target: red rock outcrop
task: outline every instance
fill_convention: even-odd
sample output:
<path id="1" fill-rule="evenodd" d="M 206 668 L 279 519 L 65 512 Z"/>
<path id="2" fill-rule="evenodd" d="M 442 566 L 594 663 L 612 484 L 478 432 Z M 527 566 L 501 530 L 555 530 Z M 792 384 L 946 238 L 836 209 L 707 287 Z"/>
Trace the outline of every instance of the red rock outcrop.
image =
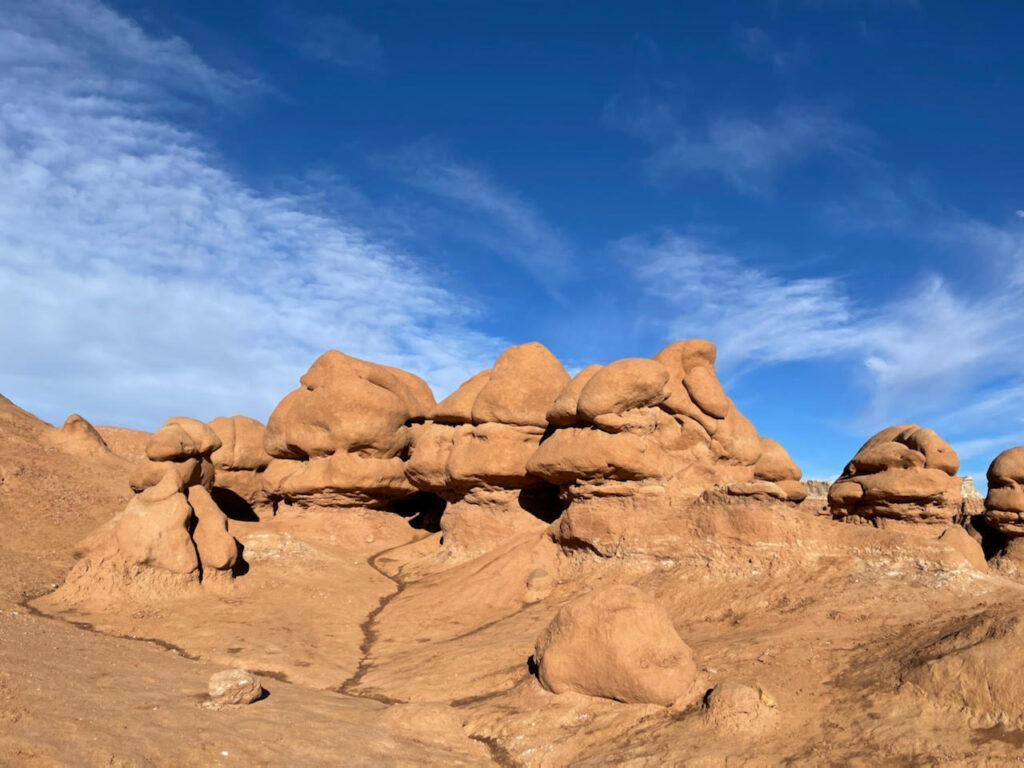
<path id="1" fill-rule="evenodd" d="M 559 523 L 558 536 L 564 543 L 583 544 L 603 554 L 612 554 L 625 538 L 625 529 L 654 510 L 670 507 L 720 484 L 731 495 L 771 497 L 797 503 L 806 496 L 797 467 L 778 443 L 762 438 L 723 391 L 714 372 L 715 346 L 701 339 L 670 344 L 652 359 L 630 358 L 584 369 L 559 394 L 546 415 L 553 429 L 526 464 L 529 473 L 561 487 L 566 508 Z"/>
<path id="2" fill-rule="evenodd" d="M 140 492 L 161 482 L 168 470 L 173 470 L 184 488 L 199 484 L 208 490 L 213 486 L 214 467 L 210 457 L 213 452 L 221 447 L 221 441 L 213 430 L 203 422 L 189 417 L 174 417 L 167 420 L 161 428 L 150 437 L 146 445 L 147 460 L 138 463 L 131 474 L 130 485 L 134 491 Z"/>
<path id="3" fill-rule="evenodd" d="M 959 460 L 954 450 L 932 430 L 912 424 L 894 426 L 883 430 L 868 440 L 850 461 L 844 472 L 829 490 L 828 499 L 834 518 L 850 522 L 866 522 L 881 528 L 907 524 L 945 527 L 951 525 L 960 516 L 962 508 L 961 479 L 957 475 Z M 930 527 L 924 534 L 936 533 Z"/>
<path id="4" fill-rule="evenodd" d="M 985 501 L 984 519 L 987 524 L 1011 539 L 1024 537 L 1024 446 L 1017 446 L 1002 452 L 994 459 L 987 472 L 988 492 Z"/>
<path id="5" fill-rule="evenodd" d="M 286 396 L 272 412 L 264 432 L 263 447 L 273 459 L 263 473 L 265 490 L 271 501 L 302 506 L 337 507 L 384 507 L 417 491 L 405 477 L 404 463 L 411 437 L 410 425 L 424 419 L 435 402 L 427 383 L 412 374 L 387 366 L 371 363 L 331 350 L 320 356 L 300 380 L 303 385 Z"/>
<path id="6" fill-rule="evenodd" d="M 526 465 L 545 433 L 548 409 L 570 379 L 559 361 L 539 342 L 510 347 L 498 357 L 494 367 L 476 374 L 430 411 L 428 422 L 413 427 L 412 449 L 405 469 L 408 480 L 416 488 L 437 494 L 449 502 L 441 521 L 446 551 L 451 556 L 477 555 L 518 532 L 543 527 L 553 505 L 558 504 L 552 488 L 527 472 Z"/>
<path id="7" fill-rule="evenodd" d="M 229 573 L 237 561 L 238 544 L 228 531 L 228 520 L 201 484 L 186 485 L 174 467 L 166 469 L 162 480 L 133 496 L 125 509 L 78 546 L 79 559 L 61 588 L 49 598 L 55 604 L 64 606 L 125 598 L 143 601 L 172 595 L 219 572 Z"/>

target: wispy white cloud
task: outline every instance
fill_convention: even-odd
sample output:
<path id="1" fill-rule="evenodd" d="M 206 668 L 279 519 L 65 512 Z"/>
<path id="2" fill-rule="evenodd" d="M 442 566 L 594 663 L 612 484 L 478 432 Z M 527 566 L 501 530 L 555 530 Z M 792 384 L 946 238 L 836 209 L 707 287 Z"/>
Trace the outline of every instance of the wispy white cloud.
<path id="1" fill-rule="evenodd" d="M 740 259 L 703 239 L 666 232 L 653 238 L 631 237 L 618 242 L 621 254 L 648 292 L 675 310 L 665 317 L 665 338 L 688 338 L 697 331 L 718 344 L 720 364 L 725 368 L 746 368 L 762 364 L 835 356 L 858 346 L 852 306 L 837 278 L 824 277 L 787 280 L 743 263 Z"/>
<path id="2" fill-rule="evenodd" d="M 728 374 L 778 362 L 829 360 L 846 363 L 867 389 L 865 407 L 856 419 L 861 427 L 875 429 L 890 423 L 920 419 L 941 423 L 951 434 L 967 441 L 1008 429 L 1007 414 L 1017 413 L 1024 402 L 1024 298 L 1020 285 L 1009 282 L 991 284 L 983 294 L 972 295 L 936 275 L 929 275 L 895 301 L 877 302 L 868 297 L 855 297 L 839 277 L 789 278 L 745 263 L 740 257 L 702 240 L 667 232 L 655 238 L 629 238 L 620 243 L 621 253 L 647 292 L 661 303 L 665 340 L 700 335 L 716 340 L 721 367 Z"/>
<path id="3" fill-rule="evenodd" d="M 849 156 L 857 154 L 869 135 L 864 128 L 821 109 L 796 105 L 783 105 L 761 118 L 714 114 L 701 125 L 687 125 L 678 120 L 669 105 L 650 101 L 631 105 L 616 98 L 606 107 L 605 118 L 609 124 L 647 143 L 652 149 L 645 161 L 645 169 L 653 179 L 663 179 L 682 174 L 701 173 L 718 175 L 739 191 L 749 194 L 766 194 L 781 174 L 817 155 Z"/>
<path id="4" fill-rule="evenodd" d="M 0 232 L 0 337 L 4 360 L 0 391 L 53 420 L 79 409 L 90 419 L 152 426 L 174 412 L 206 417 L 239 411 L 263 418 L 318 353 L 330 347 L 411 369 L 444 393 L 493 359 L 501 343 L 473 331 L 463 305 L 414 259 L 356 225 L 326 214 L 301 194 L 258 194 L 224 169 L 203 138 L 170 121 L 192 98 L 216 99 L 244 88 L 242 80 L 207 66 L 182 40 L 157 40 L 97 2 L 38 1 L 8 4 L 0 18 Z"/>
<path id="5" fill-rule="evenodd" d="M 570 243 L 535 207 L 513 191 L 502 186 L 482 170 L 456 159 L 437 141 L 425 139 L 378 159 L 381 163 L 405 182 L 455 206 L 459 213 L 458 234 L 474 238 L 489 250 L 520 265 L 545 286 L 551 287 L 569 278 L 573 259 L 573 249 Z M 475 219 L 466 216 L 467 212 L 477 215 Z"/>
<path id="6" fill-rule="evenodd" d="M 379 35 L 367 33 L 357 28 L 342 16 L 333 15 L 292 22 L 299 52 L 308 59 L 326 62 L 345 69 L 369 71 L 383 70 L 385 59 Z"/>

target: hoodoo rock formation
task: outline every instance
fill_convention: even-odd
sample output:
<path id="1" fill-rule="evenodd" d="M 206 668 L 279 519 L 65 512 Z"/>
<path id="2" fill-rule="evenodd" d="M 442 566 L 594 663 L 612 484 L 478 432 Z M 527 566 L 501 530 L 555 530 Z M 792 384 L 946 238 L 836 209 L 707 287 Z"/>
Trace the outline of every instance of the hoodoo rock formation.
<path id="1" fill-rule="evenodd" d="M 1011 539 L 1024 537 L 1024 446 L 1017 446 L 1000 453 L 994 460 L 987 471 L 988 493 L 985 500 L 984 518 L 986 523 Z"/>
<path id="2" fill-rule="evenodd" d="M 883 430 L 868 440 L 850 461 L 843 473 L 830 488 L 828 499 L 834 518 L 849 522 L 866 522 L 879 527 L 890 527 L 908 524 L 944 527 L 952 524 L 962 510 L 961 479 L 957 475 L 959 460 L 954 450 L 932 430 L 911 424 L 893 426 Z M 929 528 L 923 531 L 926 535 L 937 532 Z"/>
<path id="3" fill-rule="evenodd" d="M 167 420 L 161 428 L 151 436 L 146 446 L 147 460 L 140 462 L 132 473 L 130 483 L 133 491 L 140 492 L 161 482 L 168 470 L 173 470 L 184 488 L 199 484 L 208 490 L 213 486 L 214 472 L 211 454 L 222 446 L 216 433 L 206 424 L 196 419 L 185 417 L 175 417 Z"/>
<path id="4" fill-rule="evenodd" d="M 333 350 L 324 353 L 300 379 L 302 386 L 286 396 L 273 411 L 265 428 L 263 446 L 272 459 L 264 473 L 264 486 L 270 501 L 305 507 L 384 507 L 417 491 L 406 479 L 404 467 L 410 441 L 412 424 L 423 421 L 435 402 L 429 386 L 415 375 L 387 366 L 370 363 Z"/>
<path id="5" fill-rule="evenodd" d="M 231 417 L 218 417 L 208 423 L 221 442 L 221 447 L 211 453 L 215 474 L 213 494 L 221 500 L 224 507 L 231 502 L 233 496 L 254 508 L 261 508 L 267 505 L 268 501 L 264 485 L 263 473 L 272 460 L 263 447 L 264 425 L 253 418 L 238 415 Z"/>
<path id="6" fill-rule="evenodd" d="M 720 387 L 714 370 L 715 346 L 706 340 L 688 340 L 669 345 L 652 359 L 630 358 L 584 369 L 563 389 L 546 414 L 553 430 L 526 464 L 529 473 L 561 487 L 566 507 L 557 532 L 562 542 L 582 544 L 607 556 L 618 549 L 644 517 L 680 504 L 719 484 L 732 495 L 761 496 L 797 502 L 806 497 L 798 468 L 776 441 L 763 440 Z"/>
<path id="7" fill-rule="evenodd" d="M 55 604 L 64 606 L 118 598 L 146 600 L 175 593 L 219 572 L 230 572 L 236 561 L 239 546 L 228 530 L 228 521 L 202 484 L 187 485 L 174 467 L 165 469 L 163 479 L 132 497 L 124 510 L 79 545 L 77 549 L 79 560 L 69 574 L 62 588 L 52 596 Z"/>
<path id="8" fill-rule="evenodd" d="M 669 705 L 693 690 L 696 679 L 696 668 L 691 651 L 679 636 L 666 612 L 650 596 L 633 586 L 615 585 L 599 588 L 578 597 L 562 608 L 537 640 L 534 657 L 540 682 L 549 691 L 559 694 L 571 691 L 626 702 Z"/>
<path id="9" fill-rule="evenodd" d="M 449 503 L 441 519 L 446 551 L 453 556 L 477 555 L 518 532 L 542 528 L 561 511 L 554 488 L 527 472 L 527 463 L 539 445 L 547 427 L 546 413 L 570 378 L 556 357 L 540 343 L 529 343 L 505 349 L 492 368 L 476 374 L 430 411 L 427 423 L 414 426 L 411 453 L 405 469 L 407 477 L 414 487 L 440 495 Z"/>

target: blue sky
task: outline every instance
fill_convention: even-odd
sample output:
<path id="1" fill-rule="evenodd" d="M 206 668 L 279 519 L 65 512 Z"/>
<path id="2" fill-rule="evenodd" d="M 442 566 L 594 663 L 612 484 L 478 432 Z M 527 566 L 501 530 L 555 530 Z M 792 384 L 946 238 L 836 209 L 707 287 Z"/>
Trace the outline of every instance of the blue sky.
<path id="1" fill-rule="evenodd" d="M 863 440 L 885 425 L 913 421 L 933 427 L 957 447 L 965 471 L 979 478 L 996 452 L 1024 441 L 1024 192 L 1020 186 L 1024 9 L 1010 3 L 856 2 L 586 3 L 493 2 L 283 3 L 0 0 L 0 390 L 50 422 L 77 410 L 92 421 L 152 429 L 172 414 L 211 417 L 239 411 L 263 419 L 320 352 L 332 347 L 424 375 L 440 398 L 514 342 L 541 340 L 571 369 L 626 356 L 648 356 L 676 338 L 707 337 L 719 344 L 719 377 L 760 431 L 784 443 L 810 477 L 834 477 Z"/>

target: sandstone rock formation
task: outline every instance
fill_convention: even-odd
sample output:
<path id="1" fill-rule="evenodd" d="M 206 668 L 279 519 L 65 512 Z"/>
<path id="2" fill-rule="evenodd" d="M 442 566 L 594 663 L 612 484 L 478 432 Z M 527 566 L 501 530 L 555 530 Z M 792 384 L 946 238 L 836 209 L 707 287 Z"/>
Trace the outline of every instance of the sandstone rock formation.
<path id="1" fill-rule="evenodd" d="M 570 378 L 558 360 L 541 344 L 531 343 L 511 347 L 500 355 L 493 368 L 478 373 L 430 411 L 427 423 L 414 426 L 411 454 L 405 469 L 409 482 L 417 488 L 437 494 L 449 502 L 441 521 L 446 549 L 452 555 L 478 554 L 516 533 L 542 527 L 561 510 L 553 488 L 527 472 L 527 463 L 545 434 L 547 411 Z"/>
<path id="2" fill-rule="evenodd" d="M 696 678 L 696 667 L 690 650 L 679 636 L 666 612 L 644 592 L 632 586 L 614 585 L 595 589 L 576 598 L 561 609 L 537 640 L 534 656 L 538 677 L 543 687 L 557 695 L 569 691 L 627 702 L 641 702 L 668 705 L 693 691 Z"/>
<path id="3" fill-rule="evenodd" d="M 254 508 L 261 508 L 269 504 L 262 475 L 272 459 L 263 448 L 264 425 L 253 418 L 238 415 L 230 417 L 218 417 L 209 422 L 209 426 L 221 441 L 221 446 L 210 455 L 215 471 L 215 485 L 213 492 L 220 506 L 227 507 L 234 501 L 240 500 Z"/>
<path id="4" fill-rule="evenodd" d="M 435 402 L 427 383 L 412 374 L 387 366 L 371 363 L 331 350 L 320 356 L 300 380 L 303 385 L 286 396 L 272 412 L 264 432 L 263 447 L 272 458 L 264 473 L 264 486 L 270 501 L 301 506 L 338 507 L 368 506 L 380 508 L 417 491 L 406 479 L 404 465 L 411 437 L 410 425 L 422 421 Z"/>
<path id="5" fill-rule="evenodd" d="M 134 495 L 124 510 L 79 545 L 77 553 L 80 558 L 55 596 L 58 603 L 73 604 L 122 597 L 144 599 L 164 597 L 220 572 L 230 572 L 237 560 L 238 544 L 228 531 L 227 519 L 201 484 L 187 486 L 175 468 L 167 468 L 161 481 Z"/>
<path id="6" fill-rule="evenodd" d="M 566 507 L 559 524 L 559 538 L 566 543 L 582 544 L 604 554 L 612 554 L 627 536 L 627 528 L 656 508 L 664 509 L 721 484 L 730 494 L 799 502 L 807 495 L 800 481 L 800 470 L 777 442 L 761 437 L 723 391 L 714 372 L 715 346 L 706 340 L 691 340 L 672 343 L 652 359 L 630 358 L 584 369 L 563 389 L 548 411 L 547 420 L 554 429 L 527 462 L 529 473 L 561 487 Z"/>
<path id="7" fill-rule="evenodd" d="M 949 525 L 962 513 L 961 480 L 957 475 L 959 460 L 953 449 L 932 430 L 911 424 L 894 426 L 883 430 L 868 440 L 851 460 L 844 472 L 829 490 L 829 502 L 834 518 L 851 522 L 867 522 L 880 528 L 910 523 L 944 527 Z"/>
<path id="8" fill-rule="evenodd" d="M 200 485 L 208 490 L 212 487 L 214 478 L 214 467 L 210 457 L 213 452 L 221 447 L 221 441 L 213 430 L 206 424 L 196 419 L 185 417 L 174 417 L 167 420 L 161 428 L 151 436 L 146 445 L 147 460 L 137 464 L 130 478 L 130 483 L 133 490 L 140 492 L 161 482 L 168 470 L 173 470 L 184 487 Z"/>
<path id="9" fill-rule="evenodd" d="M 989 525 L 1011 539 L 1024 537 L 1024 446 L 1017 446 L 1002 452 L 993 461 L 988 470 L 988 493 L 985 500 L 984 520 Z"/>

